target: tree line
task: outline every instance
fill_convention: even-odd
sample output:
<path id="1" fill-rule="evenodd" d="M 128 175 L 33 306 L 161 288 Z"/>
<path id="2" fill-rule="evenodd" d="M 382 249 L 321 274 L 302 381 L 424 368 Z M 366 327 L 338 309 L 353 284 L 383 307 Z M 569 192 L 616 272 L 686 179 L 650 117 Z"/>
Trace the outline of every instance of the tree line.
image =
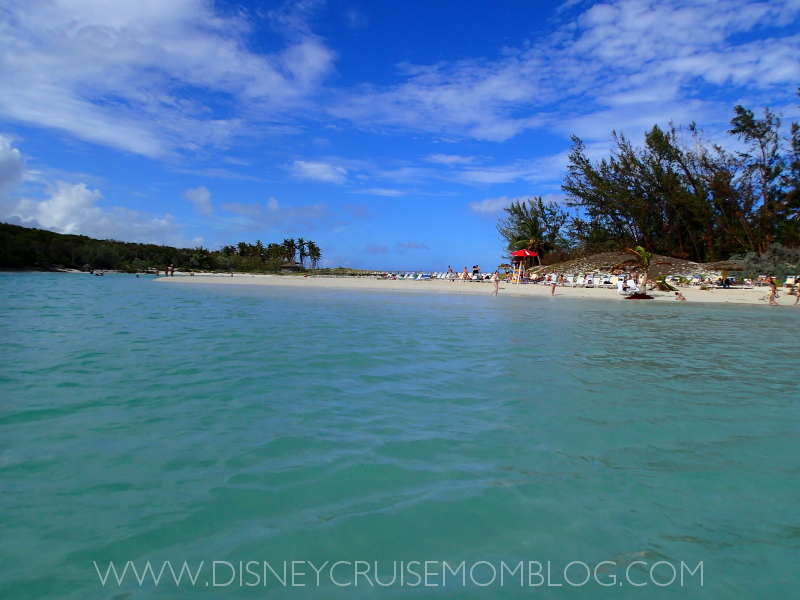
<path id="1" fill-rule="evenodd" d="M 640 245 L 651 252 L 701 262 L 724 260 L 736 255 L 762 255 L 780 247 L 800 247 L 800 125 L 792 122 L 785 136 L 780 117 L 767 108 L 760 118 L 748 108 L 736 105 L 728 133 L 737 143 L 734 151 L 707 140 L 694 123 L 684 129 L 671 125 L 666 129 L 655 126 L 645 134 L 643 145 L 635 145 L 622 134 L 612 133 L 613 148 L 610 156 L 595 162 L 589 158 L 586 146 L 574 135 L 567 172 L 562 188 L 567 196 L 566 207 L 539 199 L 517 201 L 505 209 L 507 216 L 496 225 L 509 250 L 529 248 L 552 261 Z"/>
<path id="2" fill-rule="evenodd" d="M 317 268 L 322 257 L 321 250 L 317 244 L 311 240 L 287 238 L 281 244 L 270 243 L 265 246 L 259 239 L 253 244 L 241 242 L 234 246 L 223 246 L 219 252 L 223 255 L 229 257 L 255 258 L 265 262 L 280 260 L 287 262 L 299 262 L 299 265 L 305 267 L 307 260 L 311 268 Z"/>
<path id="3" fill-rule="evenodd" d="M 99 240 L 79 235 L 62 234 L 10 224 L 0 223 L 0 269 L 42 269 L 65 268 L 83 269 L 87 266 L 96 269 L 136 272 L 152 269 L 162 269 L 169 264 L 183 270 L 229 271 L 277 271 L 287 261 L 296 261 L 299 266 L 317 268 L 322 257 L 322 250 L 313 241 L 286 239 L 280 244 L 271 243 L 265 246 L 259 240 L 254 244 L 243 242 L 214 251 L 202 247 L 180 248 L 150 244 L 131 243 L 112 240 Z"/>

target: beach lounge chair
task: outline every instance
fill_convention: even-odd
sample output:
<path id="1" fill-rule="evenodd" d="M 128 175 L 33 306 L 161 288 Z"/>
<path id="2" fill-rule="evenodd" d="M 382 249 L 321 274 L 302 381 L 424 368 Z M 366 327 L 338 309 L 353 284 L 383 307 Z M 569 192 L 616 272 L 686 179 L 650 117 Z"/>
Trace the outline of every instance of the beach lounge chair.
<path id="1" fill-rule="evenodd" d="M 594 287 L 594 276 L 592 275 L 588 275 L 585 282 L 584 287 Z"/>
<path id="2" fill-rule="evenodd" d="M 584 285 L 585 280 L 585 276 L 582 275 L 575 278 L 573 283 L 573 287 L 580 287 Z"/>

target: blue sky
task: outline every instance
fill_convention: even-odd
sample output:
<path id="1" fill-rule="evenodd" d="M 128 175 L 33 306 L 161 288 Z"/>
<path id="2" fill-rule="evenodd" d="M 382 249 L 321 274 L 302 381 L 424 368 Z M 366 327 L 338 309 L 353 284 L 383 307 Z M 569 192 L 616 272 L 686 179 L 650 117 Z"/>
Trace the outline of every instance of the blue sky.
<path id="1" fill-rule="evenodd" d="M 571 134 L 579 135 L 596 158 L 607 153 L 612 128 L 636 140 L 654 124 L 697 122 L 711 140 L 722 140 L 735 103 L 782 112 L 785 122 L 798 118 L 796 90 L 800 84 L 800 2 L 629 0 L 601 2 L 349 1 L 70 0 L 5 0 L 0 13 L 0 220 L 102 238 L 216 248 L 236 241 L 280 241 L 287 236 L 312 239 L 322 246 L 325 266 L 398 269 L 492 268 L 501 261 L 502 247 L 493 225 L 510 199 L 539 195 L 559 202 Z"/>

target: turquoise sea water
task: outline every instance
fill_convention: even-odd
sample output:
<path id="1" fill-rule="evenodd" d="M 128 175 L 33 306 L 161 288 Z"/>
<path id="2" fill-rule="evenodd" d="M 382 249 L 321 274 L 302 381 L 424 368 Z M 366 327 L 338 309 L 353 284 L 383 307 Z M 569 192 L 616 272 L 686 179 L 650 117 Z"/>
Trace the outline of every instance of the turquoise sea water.
<path id="1" fill-rule="evenodd" d="M 780 308 L 437 295 L 171 285 L 126 275 L 0 274 L 0 598 L 582 598 L 790 598 L 800 589 L 800 420 L 798 379 L 800 309 Z M 157 574 L 165 563 L 201 571 L 195 584 L 176 585 L 168 569 L 157 587 L 150 577 L 140 585 L 130 568 L 119 585 L 112 575 L 101 585 L 110 561 L 142 571 L 149 560 Z M 599 570 L 584 586 L 566 584 L 563 568 L 575 560 Z M 384 583 L 403 560 L 404 582 L 384 587 L 374 582 L 374 562 Z M 500 586 L 501 561 L 512 568 L 524 560 L 524 585 L 506 573 Z M 448 573 L 443 587 L 442 560 L 455 567 L 465 560 L 466 583 Z M 662 587 L 681 563 L 703 571 Z M 263 560 L 282 577 L 284 560 L 290 573 L 285 588 L 270 571 L 264 587 Z M 412 586 L 428 560 L 430 586 Z M 294 588 L 290 561 L 308 561 L 321 570 L 320 586 L 307 562 L 297 562 Z M 578 584 L 587 572 L 576 562 L 566 572 Z M 256 561 L 256 576 L 240 570 L 239 562 Z M 552 577 L 541 586 L 535 562 Z"/>

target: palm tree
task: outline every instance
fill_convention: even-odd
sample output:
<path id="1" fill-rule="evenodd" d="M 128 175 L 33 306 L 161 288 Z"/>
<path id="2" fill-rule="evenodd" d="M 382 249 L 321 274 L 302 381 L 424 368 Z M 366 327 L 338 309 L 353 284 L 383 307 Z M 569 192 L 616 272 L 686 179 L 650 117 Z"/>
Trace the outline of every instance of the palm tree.
<path id="1" fill-rule="evenodd" d="M 277 260 L 283 257 L 284 253 L 284 247 L 276 243 L 269 243 L 265 251 L 267 260 Z"/>
<path id="2" fill-rule="evenodd" d="M 637 246 L 634 248 L 625 248 L 623 252 L 630 254 L 631 258 L 620 262 L 612 267 L 612 271 L 618 268 L 627 267 L 633 267 L 643 272 L 644 276 L 644 284 L 642 292 L 646 297 L 647 293 L 647 285 L 649 268 L 654 265 L 665 264 L 672 264 L 666 261 L 652 262 L 652 254 L 648 252 L 641 246 Z"/>
<path id="3" fill-rule="evenodd" d="M 283 243 L 284 257 L 287 261 L 294 262 L 297 250 L 297 246 L 295 241 L 292 237 L 288 239 L 284 239 Z"/>
<path id="4" fill-rule="evenodd" d="M 299 260 L 301 265 L 305 268 L 305 260 L 308 256 L 307 251 L 307 245 L 306 241 L 302 238 L 297 238 L 297 246 L 299 254 Z"/>
<path id="5" fill-rule="evenodd" d="M 321 259 L 322 254 L 320 248 L 312 241 L 308 241 L 306 244 L 309 258 L 311 262 L 311 268 L 317 268 L 318 264 Z"/>
<path id="6" fill-rule="evenodd" d="M 508 217 L 500 220 L 496 226 L 498 232 L 506 241 L 510 251 L 526 249 L 537 253 L 537 263 L 541 265 L 541 254 L 558 248 L 562 241 L 561 230 L 568 217 L 567 213 L 553 202 L 545 203 L 541 197 L 536 197 L 532 199 L 516 200 L 504 209 Z"/>
<path id="7" fill-rule="evenodd" d="M 541 236 L 541 231 L 536 221 L 527 221 L 519 224 L 520 231 L 511 239 L 508 247 L 510 251 L 520 250 L 524 249 L 536 252 L 537 266 L 541 266 L 540 256 L 544 243 Z"/>

